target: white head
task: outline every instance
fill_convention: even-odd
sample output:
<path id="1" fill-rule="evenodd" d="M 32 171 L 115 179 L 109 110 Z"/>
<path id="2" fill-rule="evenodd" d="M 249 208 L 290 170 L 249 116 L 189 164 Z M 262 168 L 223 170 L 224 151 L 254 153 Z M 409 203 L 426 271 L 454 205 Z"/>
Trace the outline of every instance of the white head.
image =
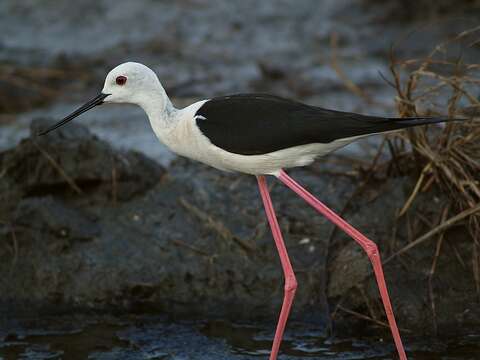
<path id="1" fill-rule="evenodd" d="M 105 103 L 126 103 L 135 104 L 141 106 L 149 115 L 154 112 L 159 113 L 165 112 L 169 107 L 173 108 L 156 74 L 149 68 L 142 64 L 134 62 L 127 62 L 117 66 L 107 74 L 102 92 L 97 96 L 69 115 L 53 126 L 40 133 L 41 136 L 63 125 L 84 112 L 98 105 Z"/>
<path id="2" fill-rule="evenodd" d="M 142 64 L 134 62 L 127 62 L 117 66 L 108 73 L 106 77 L 102 93 L 108 95 L 104 100 L 105 103 L 130 103 L 142 106 L 145 100 L 160 92 L 165 93 L 156 74 L 149 68 Z"/>

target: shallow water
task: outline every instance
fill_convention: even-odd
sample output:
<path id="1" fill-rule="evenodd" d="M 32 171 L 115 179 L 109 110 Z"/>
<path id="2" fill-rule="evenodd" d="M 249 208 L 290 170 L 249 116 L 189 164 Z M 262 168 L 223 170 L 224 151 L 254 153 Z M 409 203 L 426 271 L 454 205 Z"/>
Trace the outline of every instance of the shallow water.
<path id="1" fill-rule="evenodd" d="M 0 359 L 10 360 L 17 359 L 133 359 L 251 359 L 266 358 L 270 348 L 273 331 L 272 324 L 236 324 L 225 321 L 180 321 L 173 323 L 161 317 L 137 317 L 104 319 L 80 317 L 38 319 L 20 324 L 10 324 L 11 328 L 0 328 L 2 336 L 0 343 Z M 318 326 L 292 321 L 287 329 L 280 359 L 361 359 L 384 360 L 396 358 L 395 349 L 387 332 L 384 337 L 372 336 L 361 338 L 348 338 L 338 335 L 332 338 L 326 337 Z M 480 358 L 480 334 L 472 334 L 454 338 L 432 340 L 406 336 L 404 339 L 410 359 L 423 360 L 471 360 Z"/>

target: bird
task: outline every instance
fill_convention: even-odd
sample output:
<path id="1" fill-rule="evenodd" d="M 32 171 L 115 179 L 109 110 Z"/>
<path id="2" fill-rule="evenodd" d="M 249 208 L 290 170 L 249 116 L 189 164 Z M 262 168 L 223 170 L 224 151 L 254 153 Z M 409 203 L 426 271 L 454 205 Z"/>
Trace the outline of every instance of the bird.
<path id="1" fill-rule="evenodd" d="M 266 215 L 279 256 L 284 275 L 284 296 L 271 348 L 269 359 L 276 360 L 297 287 L 297 282 L 277 219 L 267 185 L 266 176 L 273 176 L 293 191 L 321 214 L 345 232 L 359 244 L 370 259 L 398 355 L 401 360 L 408 360 L 397 325 L 388 292 L 377 245 L 348 223 L 288 175 L 285 169 L 310 165 L 317 158 L 328 154 L 358 139 L 371 135 L 390 132 L 421 125 L 440 123 L 457 119 L 445 117 L 420 117 L 394 118 L 366 115 L 327 109 L 272 95 L 252 93 L 215 97 L 198 101 L 182 109 L 174 107 L 155 72 L 145 65 L 135 62 L 126 62 L 115 67 L 107 74 L 102 91 L 95 97 L 57 123 L 38 133 L 44 135 L 66 124 L 83 113 L 99 105 L 109 103 L 128 103 L 140 106 L 145 111 L 156 137 L 173 152 L 223 171 L 242 173 L 256 176 Z"/>

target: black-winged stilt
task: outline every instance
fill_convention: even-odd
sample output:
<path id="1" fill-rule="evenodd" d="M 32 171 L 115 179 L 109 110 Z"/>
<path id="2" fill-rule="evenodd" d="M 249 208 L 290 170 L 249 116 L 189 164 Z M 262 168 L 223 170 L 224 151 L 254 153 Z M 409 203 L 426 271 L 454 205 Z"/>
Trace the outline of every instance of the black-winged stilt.
<path id="1" fill-rule="evenodd" d="M 361 137 L 421 125 L 443 122 L 450 119 L 421 117 L 407 118 L 386 118 L 329 110 L 269 95 L 259 94 L 246 94 L 221 97 L 199 101 L 183 109 L 175 109 L 155 73 L 147 67 L 139 63 L 129 62 L 120 65 L 110 71 L 106 78 L 102 92 L 97 96 L 53 126 L 43 131 L 41 136 L 65 124 L 82 113 L 102 103 L 129 103 L 136 104 L 143 108 L 158 139 L 176 153 L 204 163 L 221 170 L 241 172 L 256 176 L 266 213 L 281 261 L 285 279 L 285 293 L 269 360 L 276 359 L 297 286 L 297 282 L 286 249 L 266 184 L 265 175 L 273 175 L 350 236 L 365 250 L 372 264 L 390 327 L 400 359 L 407 359 L 395 320 L 384 277 L 379 252 L 377 246 L 321 202 L 286 174 L 283 169 L 308 165 L 317 157 L 327 154 Z"/>

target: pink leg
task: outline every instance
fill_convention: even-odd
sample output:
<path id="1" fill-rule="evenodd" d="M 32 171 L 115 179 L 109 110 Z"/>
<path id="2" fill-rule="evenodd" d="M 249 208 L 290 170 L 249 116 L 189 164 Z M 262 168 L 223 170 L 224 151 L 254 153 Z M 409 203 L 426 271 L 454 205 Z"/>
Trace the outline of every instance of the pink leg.
<path id="1" fill-rule="evenodd" d="M 276 245 L 279 255 L 285 278 L 284 291 L 284 298 L 278 322 L 270 356 L 270 360 L 276 360 L 290 310 L 295 294 L 297 286 L 297 282 L 288 255 L 275 213 L 274 210 L 269 193 L 265 177 L 263 176 L 257 176 L 258 183 L 261 195 L 266 213 Z"/>
<path id="2" fill-rule="evenodd" d="M 290 188 L 308 203 L 351 237 L 362 247 L 367 254 L 373 266 L 374 271 L 382 300 L 398 353 L 401 360 L 407 360 L 406 354 L 403 346 L 393 312 L 388 293 L 378 249 L 376 244 L 367 238 L 316 198 L 296 182 L 282 170 L 277 178 Z"/>

